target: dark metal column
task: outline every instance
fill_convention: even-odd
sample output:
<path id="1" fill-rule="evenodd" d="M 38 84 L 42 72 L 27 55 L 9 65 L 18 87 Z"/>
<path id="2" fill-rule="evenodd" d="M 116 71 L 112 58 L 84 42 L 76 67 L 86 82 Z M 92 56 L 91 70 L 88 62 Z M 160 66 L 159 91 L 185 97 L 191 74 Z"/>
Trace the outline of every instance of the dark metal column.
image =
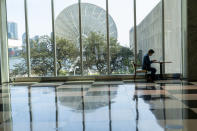
<path id="1" fill-rule="evenodd" d="M 29 30 L 28 26 L 29 28 L 28 23 L 28 9 L 27 5 L 28 7 L 27 0 L 24 0 L 25 12 L 25 21 L 26 35 L 26 50 L 27 54 L 26 52 L 27 56 L 27 62 L 28 76 L 29 78 L 31 75 L 31 69 L 30 54 L 30 49 L 29 34 Z"/>
<path id="2" fill-rule="evenodd" d="M 134 5 L 134 51 L 135 49 L 134 53 L 135 59 L 135 63 L 137 63 L 137 31 L 136 18 L 136 0 L 133 0 L 134 4 L 133 7 Z"/>
<path id="3" fill-rule="evenodd" d="M 110 64 L 110 40 L 109 36 L 110 38 L 109 33 L 109 9 L 108 4 L 109 0 L 106 0 L 106 21 L 107 35 L 107 66 L 108 74 L 109 76 L 111 71 Z"/>
<path id="4" fill-rule="evenodd" d="M 82 26 L 81 19 L 82 21 L 81 14 L 81 0 L 78 1 L 79 9 L 79 32 L 80 38 L 79 36 L 80 50 L 80 56 L 81 70 L 81 76 L 83 76 L 83 71 L 84 73 L 83 68 L 83 49 L 82 36 Z"/>
<path id="5" fill-rule="evenodd" d="M 165 4 L 164 6 L 164 0 L 162 0 L 162 58 L 164 62 L 165 60 L 165 13 L 164 10 L 165 12 L 164 8 Z M 165 74 L 165 64 L 162 64 L 162 69 L 163 67 L 162 74 Z"/>
<path id="6" fill-rule="evenodd" d="M 57 56 L 56 47 L 56 43 L 55 28 L 55 21 L 54 6 L 54 0 L 51 0 L 51 4 L 52 18 L 52 38 L 53 46 L 54 60 L 54 75 L 56 78 L 57 74 Z"/>

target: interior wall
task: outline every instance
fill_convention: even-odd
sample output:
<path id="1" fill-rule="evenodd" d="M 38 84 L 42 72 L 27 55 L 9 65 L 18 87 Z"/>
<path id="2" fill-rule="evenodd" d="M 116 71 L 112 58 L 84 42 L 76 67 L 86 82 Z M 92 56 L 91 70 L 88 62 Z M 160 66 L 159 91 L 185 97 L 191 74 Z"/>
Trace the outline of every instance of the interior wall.
<path id="1" fill-rule="evenodd" d="M 187 55 L 188 63 L 188 80 L 191 81 L 197 81 L 197 65 L 196 67 L 197 63 L 197 12 L 196 14 L 197 10 L 197 1 L 195 0 L 188 0 L 187 3 L 187 25 L 188 31 L 187 29 L 188 35 L 188 57 Z"/>
<path id="2" fill-rule="evenodd" d="M 0 3 L 0 59 L 1 63 L 0 64 L 1 72 L 0 76 L 1 74 L 1 83 L 4 83 L 9 82 L 9 73 L 8 66 L 9 68 L 8 61 L 8 53 L 7 36 L 7 30 L 6 13 L 6 0 L 1 0 Z"/>

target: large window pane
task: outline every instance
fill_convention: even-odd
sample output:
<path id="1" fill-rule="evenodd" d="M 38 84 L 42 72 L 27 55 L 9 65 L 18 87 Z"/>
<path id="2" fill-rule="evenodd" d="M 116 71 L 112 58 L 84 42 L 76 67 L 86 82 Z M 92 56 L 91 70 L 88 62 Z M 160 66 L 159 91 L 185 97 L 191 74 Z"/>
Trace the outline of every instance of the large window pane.
<path id="1" fill-rule="evenodd" d="M 103 75 L 107 74 L 107 46 L 106 27 L 106 0 L 82 0 L 81 7 L 82 27 L 83 54 L 84 74 L 85 75 Z"/>
<path id="2" fill-rule="evenodd" d="M 53 44 L 51 40 L 52 28 L 51 6 L 51 0 L 27 0 L 28 4 L 28 8 L 29 28 L 30 43 L 31 51 L 31 70 L 32 76 L 52 76 L 54 71 L 54 67 L 53 53 Z"/>
<path id="3" fill-rule="evenodd" d="M 171 64 L 166 64 L 165 68 L 165 72 L 168 73 L 181 73 L 181 69 L 182 69 L 181 65 L 182 65 L 181 42 L 181 0 L 165 0 L 164 8 L 165 10 L 165 31 L 165 59 L 172 62 Z"/>
<path id="4" fill-rule="evenodd" d="M 148 52 L 149 49 L 153 49 L 155 52 L 155 54 L 149 59 L 155 59 L 159 61 L 161 61 L 163 60 L 162 53 L 162 4 L 161 0 L 136 0 L 136 6 L 137 14 L 136 12 L 137 18 L 137 44 L 138 60 L 137 60 L 139 64 L 142 64 L 142 60 L 144 55 Z M 152 66 L 156 68 L 158 73 L 159 71 L 159 64 L 153 64 Z"/>
<path id="5" fill-rule="evenodd" d="M 57 68 L 58 76 L 81 75 L 80 68 L 80 48 L 79 37 L 80 39 L 79 30 L 79 13 L 78 0 L 55 0 L 55 30 L 56 37 L 57 51 Z"/>
<path id="6" fill-rule="evenodd" d="M 19 0 L 15 1 L 11 0 L 7 0 L 7 9 L 8 33 L 8 42 L 9 60 L 10 76 L 13 77 L 22 77 L 27 76 L 26 55 L 26 50 L 25 31 L 25 24 L 24 5 L 24 0 Z"/>
<path id="7" fill-rule="evenodd" d="M 115 1 L 113 0 L 109 0 L 109 27 L 110 47 L 110 61 L 111 73 L 114 74 L 129 74 L 133 72 L 133 70 L 131 65 L 131 61 L 134 60 L 134 26 L 133 7 L 133 0 L 125 0 L 124 2 L 120 0 Z"/>

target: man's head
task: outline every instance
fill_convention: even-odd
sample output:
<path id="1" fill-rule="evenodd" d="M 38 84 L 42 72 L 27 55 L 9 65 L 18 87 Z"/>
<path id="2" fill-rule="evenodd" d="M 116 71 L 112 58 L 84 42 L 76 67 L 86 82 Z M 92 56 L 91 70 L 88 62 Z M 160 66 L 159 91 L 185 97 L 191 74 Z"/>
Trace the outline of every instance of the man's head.
<path id="1" fill-rule="evenodd" d="M 148 55 L 151 56 L 154 54 L 154 50 L 152 49 L 151 49 L 148 51 Z"/>

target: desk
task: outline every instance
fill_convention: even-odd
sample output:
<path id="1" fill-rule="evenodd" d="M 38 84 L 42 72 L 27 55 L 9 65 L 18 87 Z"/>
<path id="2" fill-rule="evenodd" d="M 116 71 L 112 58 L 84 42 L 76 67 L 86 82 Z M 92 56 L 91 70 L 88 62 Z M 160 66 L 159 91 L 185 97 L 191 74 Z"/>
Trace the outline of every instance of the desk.
<path id="1" fill-rule="evenodd" d="M 160 64 L 160 79 L 163 79 L 163 64 L 169 63 L 173 63 L 171 62 L 160 61 L 158 62 L 153 62 L 156 63 Z"/>

